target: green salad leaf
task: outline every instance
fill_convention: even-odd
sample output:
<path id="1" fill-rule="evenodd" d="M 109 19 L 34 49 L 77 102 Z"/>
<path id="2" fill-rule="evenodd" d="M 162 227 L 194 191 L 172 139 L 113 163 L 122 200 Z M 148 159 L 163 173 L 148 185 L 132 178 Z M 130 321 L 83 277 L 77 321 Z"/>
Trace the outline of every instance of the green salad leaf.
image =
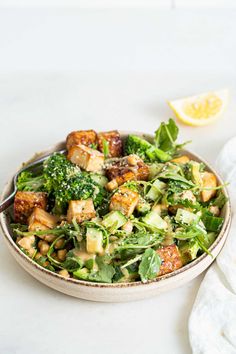
<path id="1" fill-rule="evenodd" d="M 157 275 L 160 269 L 161 264 L 161 260 L 158 254 L 151 248 L 148 248 L 144 253 L 141 259 L 141 260 L 138 271 L 141 278 L 142 282 L 147 282 L 145 281 L 153 279 L 158 276 Z"/>

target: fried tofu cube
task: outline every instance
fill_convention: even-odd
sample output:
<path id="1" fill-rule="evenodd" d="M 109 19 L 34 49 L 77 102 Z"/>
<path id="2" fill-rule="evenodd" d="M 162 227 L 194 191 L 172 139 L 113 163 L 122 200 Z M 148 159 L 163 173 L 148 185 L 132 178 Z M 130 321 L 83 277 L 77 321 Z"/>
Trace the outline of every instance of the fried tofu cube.
<path id="1" fill-rule="evenodd" d="M 95 131 L 93 130 L 82 130 L 78 131 L 74 131 L 70 133 L 67 137 L 66 142 L 66 147 L 68 151 L 72 146 L 77 145 L 81 145 L 79 144 L 85 145 L 89 147 L 96 145 L 97 141 L 97 135 Z"/>
<path id="2" fill-rule="evenodd" d="M 84 221 L 89 220 L 95 217 L 96 215 L 96 211 L 95 211 L 92 199 L 89 199 L 85 200 L 73 200 L 69 202 L 69 205 L 67 213 L 67 220 L 70 224 L 75 217 L 76 221 L 80 223 Z"/>
<path id="3" fill-rule="evenodd" d="M 162 261 L 162 262 L 158 276 L 160 276 L 174 271 L 182 267 L 183 265 L 180 253 L 176 245 L 172 244 L 167 246 L 162 247 L 156 251 L 157 253 L 160 257 Z"/>
<path id="4" fill-rule="evenodd" d="M 115 210 L 120 211 L 120 212 L 128 217 L 132 214 L 139 200 L 139 195 L 137 192 L 133 191 L 126 187 L 122 186 L 114 194 L 111 198 L 110 203 L 110 207 L 109 205 L 110 210 Z"/>
<path id="5" fill-rule="evenodd" d="M 134 180 L 147 180 L 149 175 L 149 167 L 144 163 L 142 159 L 135 155 L 130 155 L 112 164 L 107 166 L 106 170 L 106 174 L 107 176 L 110 180 L 114 180 L 114 178 L 119 186 L 127 181 Z"/>
<path id="6" fill-rule="evenodd" d="M 217 180 L 216 176 L 212 173 L 208 172 L 204 172 L 202 175 L 202 187 L 205 188 L 213 188 L 217 187 Z M 215 196 L 216 192 L 216 190 L 215 189 L 209 190 L 204 190 L 204 188 L 201 192 L 201 198 L 203 202 L 207 202 L 208 201 L 213 197 Z"/>
<path id="7" fill-rule="evenodd" d="M 103 152 L 103 148 L 104 140 L 108 142 L 109 152 L 109 157 L 118 157 L 122 156 L 123 147 L 121 138 L 120 133 L 116 130 L 113 131 L 103 132 L 97 134 L 98 144 L 98 149 L 102 152 Z"/>
<path id="8" fill-rule="evenodd" d="M 58 219 L 57 217 L 49 213 L 44 210 L 37 207 L 35 208 L 34 208 L 33 212 L 30 216 L 28 222 L 29 220 L 29 231 L 43 230 L 52 229 L 56 227 Z"/>
<path id="9" fill-rule="evenodd" d="M 47 203 L 47 197 L 46 193 L 40 192 L 18 191 L 15 196 L 14 203 L 14 218 L 16 223 L 25 223 L 26 225 L 29 216 L 30 216 L 36 206 L 42 209 L 46 209 Z"/>
<path id="10" fill-rule="evenodd" d="M 190 161 L 190 158 L 188 156 L 184 155 L 181 156 L 173 159 L 170 161 L 178 164 L 185 164 Z"/>
<path id="11" fill-rule="evenodd" d="M 83 169 L 87 171 L 93 172 L 97 172 L 102 170 L 104 162 L 104 155 L 100 152 L 84 145 L 76 145 L 78 146 L 73 146 L 69 149 L 67 158 L 73 163 L 77 165 Z"/>

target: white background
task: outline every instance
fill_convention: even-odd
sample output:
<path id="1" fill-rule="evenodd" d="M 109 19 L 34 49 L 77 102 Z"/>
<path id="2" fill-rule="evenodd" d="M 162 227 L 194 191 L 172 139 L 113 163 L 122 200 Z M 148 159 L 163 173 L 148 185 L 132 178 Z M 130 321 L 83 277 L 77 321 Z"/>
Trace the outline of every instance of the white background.
<path id="1" fill-rule="evenodd" d="M 142 1 L 138 2 L 136 8 L 132 1 L 124 4 L 111 1 L 110 9 L 104 0 L 96 6 L 96 1 L 75 3 L 68 1 L 68 8 L 63 8 L 65 2 L 47 2 L 51 7 L 46 8 L 36 2 L 30 4 L 33 8 L 23 7 L 27 2 L 17 3 L 21 8 L 15 9 L 16 2 L 0 0 L 0 121 L 1 125 L 0 154 L 0 189 L 18 165 L 34 153 L 64 138 L 71 130 L 89 128 L 108 130 L 113 128 L 153 132 L 161 121 L 169 118 L 172 113 L 166 104 L 166 100 L 211 90 L 229 87 L 231 98 L 228 109 L 223 117 L 213 125 L 205 128 L 191 128 L 180 124 L 181 133 L 180 140 L 193 139 L 191 149 L 200 154 L 213 163 L 223 144 L 236 133 L 235 105 L 236 89 L 236 12 L 233 1 L 216 1 L 214 10 L 212 1 L 200 2 L 179 0 L 173 1 L 148 1 L 145 9 Z M 137 353 L 187 354 L 191 353 L 188 341 L 187 322 L 202 276 L 180 288 L 152 299 L 138 302 L 121 304 L 109 304 L 93 303 L 71 298 L 56 292 L 40 284 L 18 266 L 0 239 L 0 354 L 38 354 L 65 353 L 130 354 L 133 350 Z"/>

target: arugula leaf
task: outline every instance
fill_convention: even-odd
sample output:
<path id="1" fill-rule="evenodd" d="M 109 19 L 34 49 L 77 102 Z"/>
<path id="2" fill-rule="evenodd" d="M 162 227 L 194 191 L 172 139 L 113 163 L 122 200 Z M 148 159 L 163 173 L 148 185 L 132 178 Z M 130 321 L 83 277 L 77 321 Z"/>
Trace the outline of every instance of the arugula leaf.
<path id="1" fill-rule="evenodd" d="M 175 147 L 175 142 L 178 136 L 179 129 L 176 124 L 174 120 L 170 118 L 168 122 L 169 123 L 166 123 L 162 122 L 159 128 L 157 130 L 156 129 L 154 142 L 156 147 L 161 149 L 162 150 L 167 152 L 171 151 L 172 152 Z"/>
<path id="2" fill-rule="evenodd" d="M 199 236 L 200 235 L 204 235 L 205 237 L 206 232 L 204 232 L 204 230 L 197 225 L 190 225 L 186 227 L 179 231 L 174 234 L 174 238 L 178 239 L 179 240 L 183 240 L 194 239 L 194 238 Z"/>
<path id="3" fill-rule="evenodd" d="M 188 180 L 184 177 L 176 173 L 167 171 L 164 171 L 158 175 L 158 178 L 161 179 L 168 179 L 174 181 L 180 182 L 185 185 L 190 187 L 194 187 L 195 185 L 192 181 Z"/>
<path id="4" fill-rule="evenodd" d="M 62 267 L 70 272 L 72 272 L 76 270 L 81 268 L 82 266 L 82 262 L 80 258 L 75 256 L 73 250 L 70 250 L 67 254 L 66 259 L 61 265 Z"/>
<path id="5" fill-rule="evenodd" d="M 141 260 L 138 271 L 141 278 L 142 282 L 146 282 L 147 280 L 156 278 L 161 266 L 161 260 L 159 256 L 153 249 L 149 248 L 144 253 Z"/>

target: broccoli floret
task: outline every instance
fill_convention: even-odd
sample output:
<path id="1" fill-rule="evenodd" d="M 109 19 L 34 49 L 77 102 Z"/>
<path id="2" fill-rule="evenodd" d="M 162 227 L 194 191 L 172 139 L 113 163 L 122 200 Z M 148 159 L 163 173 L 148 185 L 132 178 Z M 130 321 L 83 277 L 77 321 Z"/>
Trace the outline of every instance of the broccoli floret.
<path id="1" fill-rule="evenodd" d="M 44 177 L 43 175 L 35 176 L 30 172 L 28 171 L 23 171 L 19 176 L 17 180 L 17 189 L 20 191 L 34 191 L 32 192 L 43 191 L 44 189 L 44 181 L 45 183 Z"/>
<path id="2" fill-rule="evenodd" d="M 92 179 L 92 177 L 86 172 L 81 172 L 79 168 L 67 160 L 65 156 L 57 153 L 51 156 L 45 163 L 44 167 L 45 189 L 51 196 L 56 201 L 53 210 L 54 214 L 61 214 L 65 212 L 70 200 L 76 200 L 92 198 L 95 206 L 99 206 L 103 201 L 107 193 L 105 189 Z"/>
<path id="3" fill-rule="evenodd" d="M 143 160 L 148 162 L 159 161 L 165 162 L 170 160 L 171 156 L 165 152 L 157 148 L 146 140 L 134 135 L 129 135 L 125 143 L 125 153 L 126 155 L 135 154 L 141 157 Z"/>
<path id="4" fill-rule="evenodd" d="M 68 182 L 71 178 L 75 177 L 80 174 L 80 170 L 77 166 L 73 164 L 63 155 L 59 153 L 55 153 L 45 161 L 44 166 L 45 189 L 46 189 L 48 193 L 53 192 L 59 189 L 67 188 Z"/>

